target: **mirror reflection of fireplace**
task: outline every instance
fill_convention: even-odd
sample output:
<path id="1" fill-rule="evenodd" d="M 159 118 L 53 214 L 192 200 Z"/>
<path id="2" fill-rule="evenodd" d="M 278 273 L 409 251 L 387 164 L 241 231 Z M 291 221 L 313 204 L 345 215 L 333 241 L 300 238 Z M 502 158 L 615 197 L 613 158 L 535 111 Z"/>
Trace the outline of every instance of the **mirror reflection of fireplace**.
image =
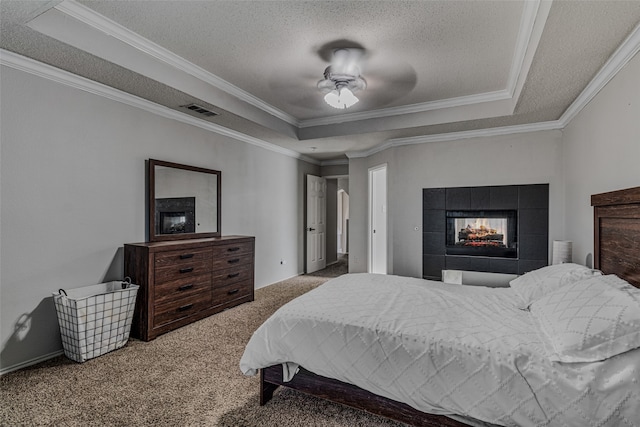
<path id="1" fill-rule="evenodd" d="M 446 211 L 447 220 L 446 229 L 446 255 L 454 255 L 485 256 L 492 257 L 517 258 L 517 211 L 513 210 L 505 211 Z"/>
<path id="2" fill-rule="evenodd" d="M 182 198 L 164 198 L 155 200 L 156 212 L 156 234 L 170 234 L 195 233 L 195 197 L 186 197 Z"/>

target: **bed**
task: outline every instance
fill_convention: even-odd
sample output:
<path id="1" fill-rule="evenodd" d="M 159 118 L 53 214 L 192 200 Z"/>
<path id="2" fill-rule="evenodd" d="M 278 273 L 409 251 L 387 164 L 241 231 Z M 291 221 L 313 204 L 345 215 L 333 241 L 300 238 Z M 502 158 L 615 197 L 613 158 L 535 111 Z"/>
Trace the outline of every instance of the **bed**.
<path id="1" fill-rule="evenodd" d="M 261 374 L 260 404 L 266 404 L 277 387 L 285 386 L 416 426 L 509 425 L 640 425 L 637 403 L 640 399 L 640 292 L 630 285 L 640 288 L 640 187 L 592 196 L 595 222 L 594 270 L 574 264 L 546 267 L 513 280 L 511 288 L 500 289 L 452 285 L 410 278 L 352 273 L 332 280 L 282 307 L 254 333 L 241 359 L 240 368 L 246 375 Z M 590 320 L 571 323 L 587 315 Z"/>

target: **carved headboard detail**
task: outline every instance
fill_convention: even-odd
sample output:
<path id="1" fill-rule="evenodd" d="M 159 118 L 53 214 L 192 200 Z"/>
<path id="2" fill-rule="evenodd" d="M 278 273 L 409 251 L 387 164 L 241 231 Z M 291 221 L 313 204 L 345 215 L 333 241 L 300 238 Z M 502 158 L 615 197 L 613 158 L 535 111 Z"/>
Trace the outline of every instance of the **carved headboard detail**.
<path id="1" fill-rule="evenodd" d="M 606 274 L 615 274 L 626 280 L 634 286 L 640 288 L 640 186 L 627 189 L 592 195 L 591 204 L 594 208 L 594 268 L 600 269 Z"/>

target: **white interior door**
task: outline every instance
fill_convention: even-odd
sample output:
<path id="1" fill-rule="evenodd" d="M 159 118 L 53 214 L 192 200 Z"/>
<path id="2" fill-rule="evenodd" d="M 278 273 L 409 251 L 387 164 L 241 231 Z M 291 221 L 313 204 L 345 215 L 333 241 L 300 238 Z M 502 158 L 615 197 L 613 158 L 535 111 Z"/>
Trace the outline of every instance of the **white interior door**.
<path id="1" fill-rule="evenodd" d="M 326 179 L 311 175 L 307 175 L 307 210 L 306 233 L 306 272 L 311 273 L 326 267 Z"/>
<path id="2" fill-rule="evenodd" d="M 369 273 L 387 274 L 387 164 L 369 169 L 369 216 L 370 220 L 369 235 Z"/>

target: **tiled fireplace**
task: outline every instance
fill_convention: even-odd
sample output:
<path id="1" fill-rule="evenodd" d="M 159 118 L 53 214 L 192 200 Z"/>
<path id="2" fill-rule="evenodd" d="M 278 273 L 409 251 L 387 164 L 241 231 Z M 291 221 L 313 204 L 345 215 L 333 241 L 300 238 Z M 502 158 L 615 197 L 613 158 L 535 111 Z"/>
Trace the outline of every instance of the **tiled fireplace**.
<path id="1" fill-rule="evenodd" d="M 423 277 L 440 280 L 443 269 L 464 270 L 518 274 L 547 265 L 548 257 L 548 183 L 535 185 L 435 188 L 423 188 Z"/>

